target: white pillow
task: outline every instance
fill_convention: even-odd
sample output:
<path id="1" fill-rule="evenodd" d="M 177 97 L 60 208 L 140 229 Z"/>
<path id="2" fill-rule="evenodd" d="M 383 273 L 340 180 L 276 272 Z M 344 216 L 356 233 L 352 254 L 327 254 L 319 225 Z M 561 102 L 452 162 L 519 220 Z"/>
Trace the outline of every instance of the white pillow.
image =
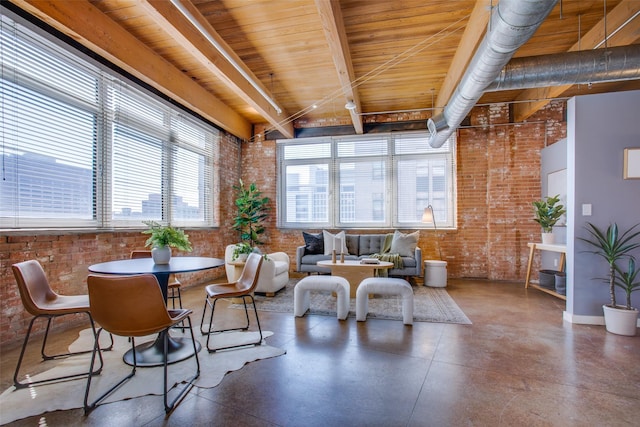
<path id="1" fill-rule="evenodd" d="M 401 256 L 412 257 L 415 255 L 415 251 L 419 237 L 419 231 L 409 234 L 404 234 L 396 230 L 394 234 L 393 239 L 391 245 L 390 253 L 396 253 Z"/>
<path id="2" fill-rule="evenodd" d="M 348 256 L 348 252 L 346 244 L 346 238 L 345 231 L 342 231 L 336 234 L 335 235 L 323 229 L 324 247 L 324 255 L 331 255 L 334 248 L 334 242 L 337 255 L 341 253 L 341 249 L 336 239 L 341 239 L 342 253 Z"/>

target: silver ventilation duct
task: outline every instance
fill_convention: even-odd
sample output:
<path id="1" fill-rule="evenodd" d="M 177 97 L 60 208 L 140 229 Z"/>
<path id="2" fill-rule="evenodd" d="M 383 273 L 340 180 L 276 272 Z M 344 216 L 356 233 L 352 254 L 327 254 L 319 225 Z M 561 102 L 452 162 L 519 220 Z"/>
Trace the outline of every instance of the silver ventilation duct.
<path id="1" fill-rule="evenodd" d="M 582 84 L 640 79 L 640 44 L 602 49 L 580 51 L 549 55 L 513 59 L 503 69 L 497 78 L 486 88 L 486 92 L 552 86 Z"/>
<path id="2" fill-rule="evenodd" d="M 428 120 L 427 126 L 431 134 L 429 144 L 435 148 L 442 146 L 482 95 L 486 87 L 491 84 L 519 47 L 523 45 L 534 33 L 556 4 L 558 0 L 501 0 L 493 11 L 489 28 L 471 61 L 464 75 L 449 102 L 442 113 Z"/>

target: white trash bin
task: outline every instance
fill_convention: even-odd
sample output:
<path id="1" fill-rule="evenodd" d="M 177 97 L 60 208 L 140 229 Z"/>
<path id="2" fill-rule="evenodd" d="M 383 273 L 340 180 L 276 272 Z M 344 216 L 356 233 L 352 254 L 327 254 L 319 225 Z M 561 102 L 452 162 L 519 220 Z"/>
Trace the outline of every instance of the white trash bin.
<path id="1" fill-rule="evenodd" d="M 425 277 L 424 281 L 426 286 L 435 287 L 447 287 L 447 268 L 446 270 L 447 261 L 431 260 L 424 261 Z"/>

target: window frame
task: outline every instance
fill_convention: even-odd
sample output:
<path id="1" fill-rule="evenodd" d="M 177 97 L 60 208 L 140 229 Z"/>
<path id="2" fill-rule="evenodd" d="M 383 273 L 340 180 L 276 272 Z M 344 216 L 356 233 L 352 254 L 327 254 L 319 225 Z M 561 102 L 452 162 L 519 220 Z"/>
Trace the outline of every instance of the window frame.
<path id="1" fill-rule="evenodd" d="M 42 96 L 52 97 L 53 101 L 80 108 L 94 115 L 94 141 L 91 145 L 93 185 L 91 206 L 92 218 L 56 218 L 55 209 L 47 212 L 45 208 L 25 218 L 20 215 L 20 194 L 14 193 L 15 204 L 11 211 L 0 217 L 0 230 L 10 232 L 24 229 L 49 230 L 74 229 L 91 230 L 143 228 L 142 221 L 148 219 L 142 211 L 131 219 L 118 218 L 113 207 L 113 160 L 115 131 L 120 116 L 112 107 L 113 93 L 121 88 L 162 112 L 163 127 L 159 130 L 156 124 L 132 120 L 134 131 L 161 138 L 161 180 L 162 218 L 153 218 L 162 223 L 191 228 L 208 228 L 218 226 L 219 202 L 216 189 L 220 182 L 217 165 L 222 135 L 217 127 L 144 87 L 120 72 L 92 58 L 35 24 L 2 7 L 2 30 L 12 32 L 45 53 L 44 60 L 54 65 L 58 62 L 70 64 L 71 68 L 85 71 L 96 81 L 94 105 L 75 97 L 64 90 L 56 91 L 57 84 L 49 85 L 47 81 L 23 74 L 18 64 L 12 75 L 3 68 L 2 81 L 4 89 L 0 91 L 4 102 L 23 95 L 24 86 Z M 19 154 L 29 152 L 29 146 L 20 145 L 20 134 L 11 135 L 7 143 L 8 152 L 18 158 Z M 177 181 L 171 179 L 173 174 L 192 174 L 197 173 L 198 189 L 189 182 L 176 191 Z M 3 115 L 0 125 L 3 133 L 3 148 L 6 129 L 11 129 L 14 118 Z M 197 206 L 173 203 L 189 192 L 189 200 L 197 200 Z M 201 137 L 203 143 L 200 148 L 191 139 Z M 192 152 L 199 163 L 193 167 Z M 18 85 L 16 91 L 12 92 L 9 85 Z M 5 190 L 13 192 L 14 187 L 7 186 Z M 125 185 L 135 186 L 135 179 Z M 142 157 L 138 164 L 146 166 Z M 52 206 L 59 202 L 52 200 Z"/>
<path id="2" fill-rule="evenodd" d="M 435 201 L 443 199 L 435 196 L 445 194 L 445 208 L 435 212 L 438 229 L 456 229 L 457 193 L 456 172 L 456 137 L 455 133 L 441 148 L 422 147 L 418 152 L 405 152 L 395 143 L 405 137 L 427 141 L 429 136 L 428 131 L 409 131 L 380 134 L 358 135 L 277 140 L 277 184 L 276 195 L 278 207 L 277 223 L 279 228 L 308 229 L 367 229 L 432 228 L 433 224 L 421 223 L 421 212 L 426 206 L 418 208 L 417 189 L 415 199 L 416 219 L 412 221 L 400 220 L 398 213 L 400 209 L 399 192 L 398 163 L 410 159 L 424 161 L 429 169 L 428 180 L 429 186 L 427 205 L 439 205 Z M 328 165 L 328 194 L 327 221 L 287 221 L 287 215 L 291 215 L 287 210 L 287 168 L 293 165 L 312 165 L 321 163 Z M 375 205 L 371 216 L 377 215 L 377 206 L 384 205 L 384 221 L 340 221 L 341 198 L 340 165 L 347 163 L 368 162 L 375 166 L 375 158 L 384 161 L 384 167 L 372 166 L 367 176 L 369 180 L 381 174 L 385 175 L 383 187 L 378 192 L 371 189 L 371 198 Z M 386 151 L 378 153 L 374 151 L 360 156 L 355 150 L 353 155 L 338 156 L 338 145 L 350 142 L 365 142 L 373 139 L 386 141 Z M 304 151 L 307 144 L 310 153 L 314 144 L 326 144 L 330 143 L 330 158 L 319 156 L 316 162 L 310 154 L 300 158 L 287 158 L 287 147 L 297 147 Z M 445 171 L 445 189 L 436 193 L 433 173 L 434 161 L 444 161 Z M 381 200 L 377 197 L 380 193 L 388 196 Z M 308 209 L 312 210 L 317 207 L 312 206 Z M 308 196 L 313 199 L 313 192 Z"/>

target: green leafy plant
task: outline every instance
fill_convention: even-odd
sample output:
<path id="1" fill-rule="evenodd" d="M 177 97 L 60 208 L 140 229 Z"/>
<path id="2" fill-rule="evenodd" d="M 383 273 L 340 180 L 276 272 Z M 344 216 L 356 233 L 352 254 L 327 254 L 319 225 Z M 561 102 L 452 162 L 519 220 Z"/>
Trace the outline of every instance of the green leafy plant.
<path id="1" fill-rule="evenodd" d="M 605 259 L 609 266 L 609 277 L 603 280 L 609 283 L 610 293 L 610 306 L 614 308 L 617 306 L 615 292 L 617 267 L 616 262 L 624 258 L 632 258 L 629 254 L 632 250 L 640 247 L 640 242 L 633 241 L 640 235 L 640 231 L 633 232 L 640 224 L 635 225 L 620 234 L 616 223 L 610 224 L 604 232 L 591 223 L 587 223 L 585 227 L 590 234 L 590 238 L 578 238 L 597 249 L 589 252 L 595 254 Z"/>
<path id="2" fill-rule="evenodd" d="M 552 228 L 566 211 L 563 205 L 559 204 L 560 200 L 558 195 L 552 197 L 550 196 L 533 202 L 535 216 L 534 221 L 538 222 L 542 228 L 543 232 L 548 233 L 552 232 Z"/>
<path id="3" fill-rule="evenodd" d="M 640 290 L 640 277 L 638 277 L 640 270 L 636 270 L 635 261 L 634 257 L 630 257 L 628 261 L 628 267 L 626 272 L 621 269 L 615 264 L 615 268 L 618 275 L 615 280 L 615 285 L 623 289 L 626 294 L 626 310 L 632 310 L 631 303 L 631 295 L 633 291 Z"/>
<path id="4" fill-rule="evenodd" d="M 149 234 L 150 236 L 145 243 L 145 246 L 156 247 L 160 248 L 165 246 L 174 247 L 180 250 L 189 252 L 193 250 L 187 234 L 185 234 L 183 230 L 177 229 L 171 226 L 164 226 L 155 221 L 142 221 L 150 228 L 141 232 L 144 234 Z"/>
<path id="5" fill-rule="evenodd" d="M 236 260 L 241 254 L 247 254 L 247 255 L 253 252 L 253 248 L 249 243 L 245 242 L 241 242 L 237 244 L 236 244 L 233 250 L 232 259 L 232 261 Z"/>
<path id="6" fill-rule="evenodd" d="M 240 233 L 240 238 L 242 242 L 247 242 L 252 247 L 265 243 L 260 240 L 260 236 L 265 232 L 264 221 L 267 218 L 269 209 L 267 205 L 270 200 L 268 197 L 263 197 L 261 192 L 257 188 L 256 183 L 251 183 L 248 187 L 239 179 L 239 185 L 232 187 L 238 192 L 238 196 L 235 202 L 237 209 L 237 214 L 234 220 L 233 228 Z"/>

